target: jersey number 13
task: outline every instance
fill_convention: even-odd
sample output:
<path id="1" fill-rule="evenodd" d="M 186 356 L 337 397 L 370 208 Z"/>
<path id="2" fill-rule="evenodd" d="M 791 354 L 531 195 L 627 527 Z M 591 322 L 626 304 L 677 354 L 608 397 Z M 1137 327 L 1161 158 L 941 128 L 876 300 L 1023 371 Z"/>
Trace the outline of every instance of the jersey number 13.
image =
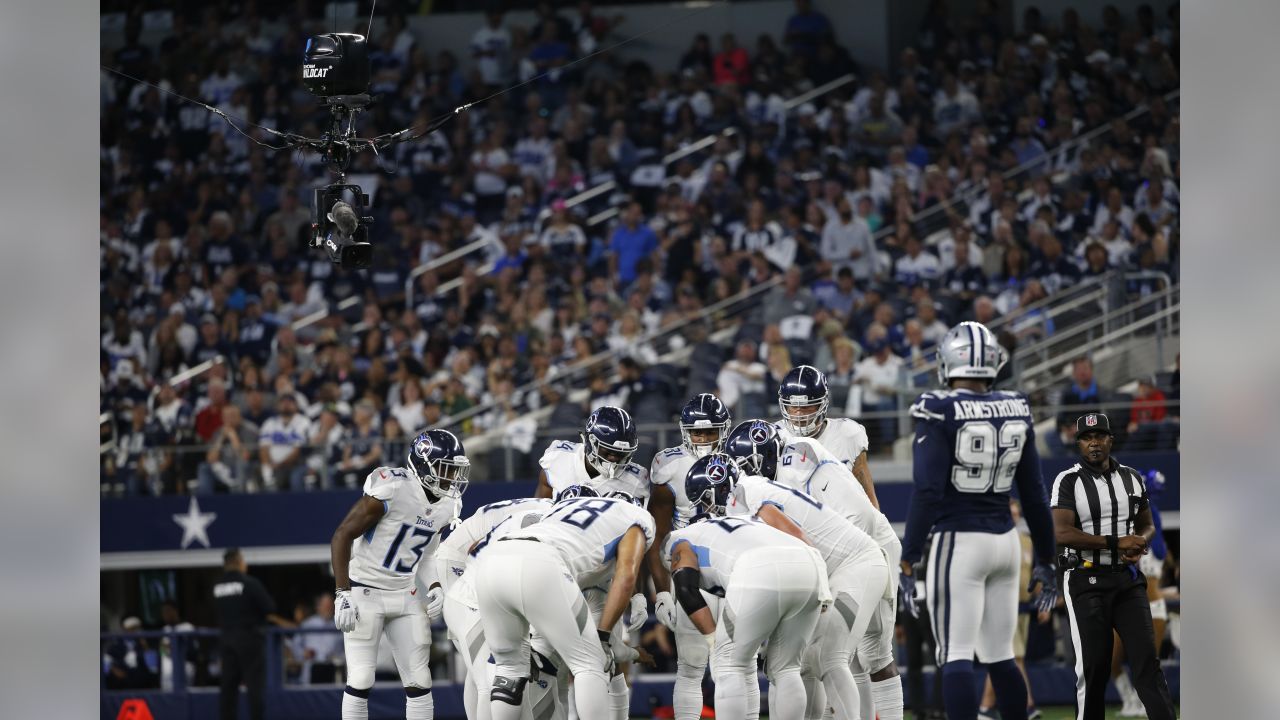
<path id="1" fill-rule="evenodd" d="M 991 491 L 1005 493 L 1011 489 L 1015 473 L 1022 455 L 1027 437 L 1028 424 L 1021 420 L 1011 420 L 1003 423 L 999 430 L 990 422 L 968 422 L 957 431 L 955 442 L 955 464 L 952 469 L 952 485 L 961 492 L 980 493 Z"/>

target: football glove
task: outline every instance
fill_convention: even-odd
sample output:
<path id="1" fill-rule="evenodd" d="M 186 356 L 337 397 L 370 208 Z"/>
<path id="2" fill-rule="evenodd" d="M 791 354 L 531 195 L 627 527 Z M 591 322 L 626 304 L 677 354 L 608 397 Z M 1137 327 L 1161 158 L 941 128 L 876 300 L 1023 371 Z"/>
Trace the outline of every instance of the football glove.
<path id="1" fill-rule="evenodd" d="M 1054 608 L 1057 598 L 1057 590 L 1056 567 L 1051 563 L 1037 563 L 1033 568 L 1027 591 L 1032 592 L 1038 583 L 1040 587 L 1040 593 L 1035 597 L 1034 602 L 1038 612 L 1050 612 Z"/>
<path id="2" fill-rule="evenodd" d="M 676 627 L 675 603 L 672 594 L 667 591 L 657 593 L 655 600 L 655 613 L 659 621 L 670 630 L 674 632 Z"/>
<path id="3" fill-rule="evenodd" d="M 629 621 L 626 626 L 629 634 L 633 639 L 638 639 L 638 635 L 648 618 L 648 604 L 647 599 L 643 594 L 637 593 L 631 598 L 629 612 Z"/>
<path id="4" fill-rule="evenodd" d="M 916 604 L 915 593 L 916 581 L 914 575 L 909 575 L 900 571 L 898 594 L 898 603 L 900 608 L 904 609 L 914 618 L 919 618 L 919 611 Z"/>
<path id="5" fill-rule="evenodd" d="M 439 586 L 435 586 L 426 592 L 424 603 L 429 617 L 432 622 L 439 620 L 442 614 L 444 601 L 444 590 Z"/>
<path id="6" fill-rule="evenodd" d="M 616 667 L 613 650 L 611 644 L 611 634 L 609 631 L 597 629 L 598 637 L 601 643 L 605 660 L 603 669 L 608 676 L 612 676 L 616 674 Z"/>
<path id="7" fill-rule="evenodd" d="M 335 608 L 334 621 L 336 629 L 345 633 L 353 631 L 360 618 L 358 610 L 351 597 L 350 590 L 338 590 L 335 594 Z"/>

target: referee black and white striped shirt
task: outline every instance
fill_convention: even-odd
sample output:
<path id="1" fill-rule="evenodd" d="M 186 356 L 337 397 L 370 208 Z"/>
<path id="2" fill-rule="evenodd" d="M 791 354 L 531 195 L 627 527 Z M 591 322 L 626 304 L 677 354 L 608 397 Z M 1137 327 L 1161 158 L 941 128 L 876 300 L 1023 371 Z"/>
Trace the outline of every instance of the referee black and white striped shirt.
<path id="1" fill-rule="evenodd" d="M 1076 516 L 1076 528 L 1093 535 L 1122 537 L 1133 533 L 1136 518 L 1147 495 L 1145 484 L 1140 474 L 1132 468 L 1121 464 L 1112 457 L 1110 470 L 1102 474 L 1079 462 L 1059 474 L 1053 482 L 1050 498 L 1051 507 L 1074 510 Z M 1108 550 L 1079 551 L 1082 560 L 1098 565 L 1118 565 L 1122 562 Z"/>

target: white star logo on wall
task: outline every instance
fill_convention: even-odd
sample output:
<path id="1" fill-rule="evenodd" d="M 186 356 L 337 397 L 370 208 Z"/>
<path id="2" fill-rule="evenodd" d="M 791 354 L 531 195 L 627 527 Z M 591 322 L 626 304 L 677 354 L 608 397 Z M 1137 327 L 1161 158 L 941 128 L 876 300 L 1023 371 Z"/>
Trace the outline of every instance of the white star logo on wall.
<path id="1" fill-rule="evenodd" d="M 183 534 L 180 547 L 185 550 L 193 541 L 197 541 L 205 547 L 210 547 L 207 531 L 208 526 L 216 520 L 216 513 L 201 513 L 197 499 L 193 496 L 190 501 L 188 511 L 184 514 L 176 514 L 172 516 L 175 522 L 183 528 Z"/>

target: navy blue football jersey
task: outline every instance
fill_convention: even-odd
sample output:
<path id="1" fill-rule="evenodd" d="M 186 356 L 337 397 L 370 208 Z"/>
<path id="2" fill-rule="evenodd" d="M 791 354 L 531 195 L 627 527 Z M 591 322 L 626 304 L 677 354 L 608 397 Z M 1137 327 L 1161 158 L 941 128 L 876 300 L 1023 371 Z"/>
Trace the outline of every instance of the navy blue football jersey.
<path id="1" fill-rule="evenodd" d="M 913 447 L 913 475 L 914 489 L 903 545 L 903 559 L 911 563 L 919 560 L 929 531 L 1005 533 L 1014 527 L 1009 505 L 1011 491 L 1016 487 L 1040 559 L 1052 559 L 1053 547 L 1052 522 L 1035 444 L 1034 421 L 1025 395 L 1012 391 L 977 392 L 963 389 L 933 391 L 922 394 L 909 410 L 917 423 Z"/>

